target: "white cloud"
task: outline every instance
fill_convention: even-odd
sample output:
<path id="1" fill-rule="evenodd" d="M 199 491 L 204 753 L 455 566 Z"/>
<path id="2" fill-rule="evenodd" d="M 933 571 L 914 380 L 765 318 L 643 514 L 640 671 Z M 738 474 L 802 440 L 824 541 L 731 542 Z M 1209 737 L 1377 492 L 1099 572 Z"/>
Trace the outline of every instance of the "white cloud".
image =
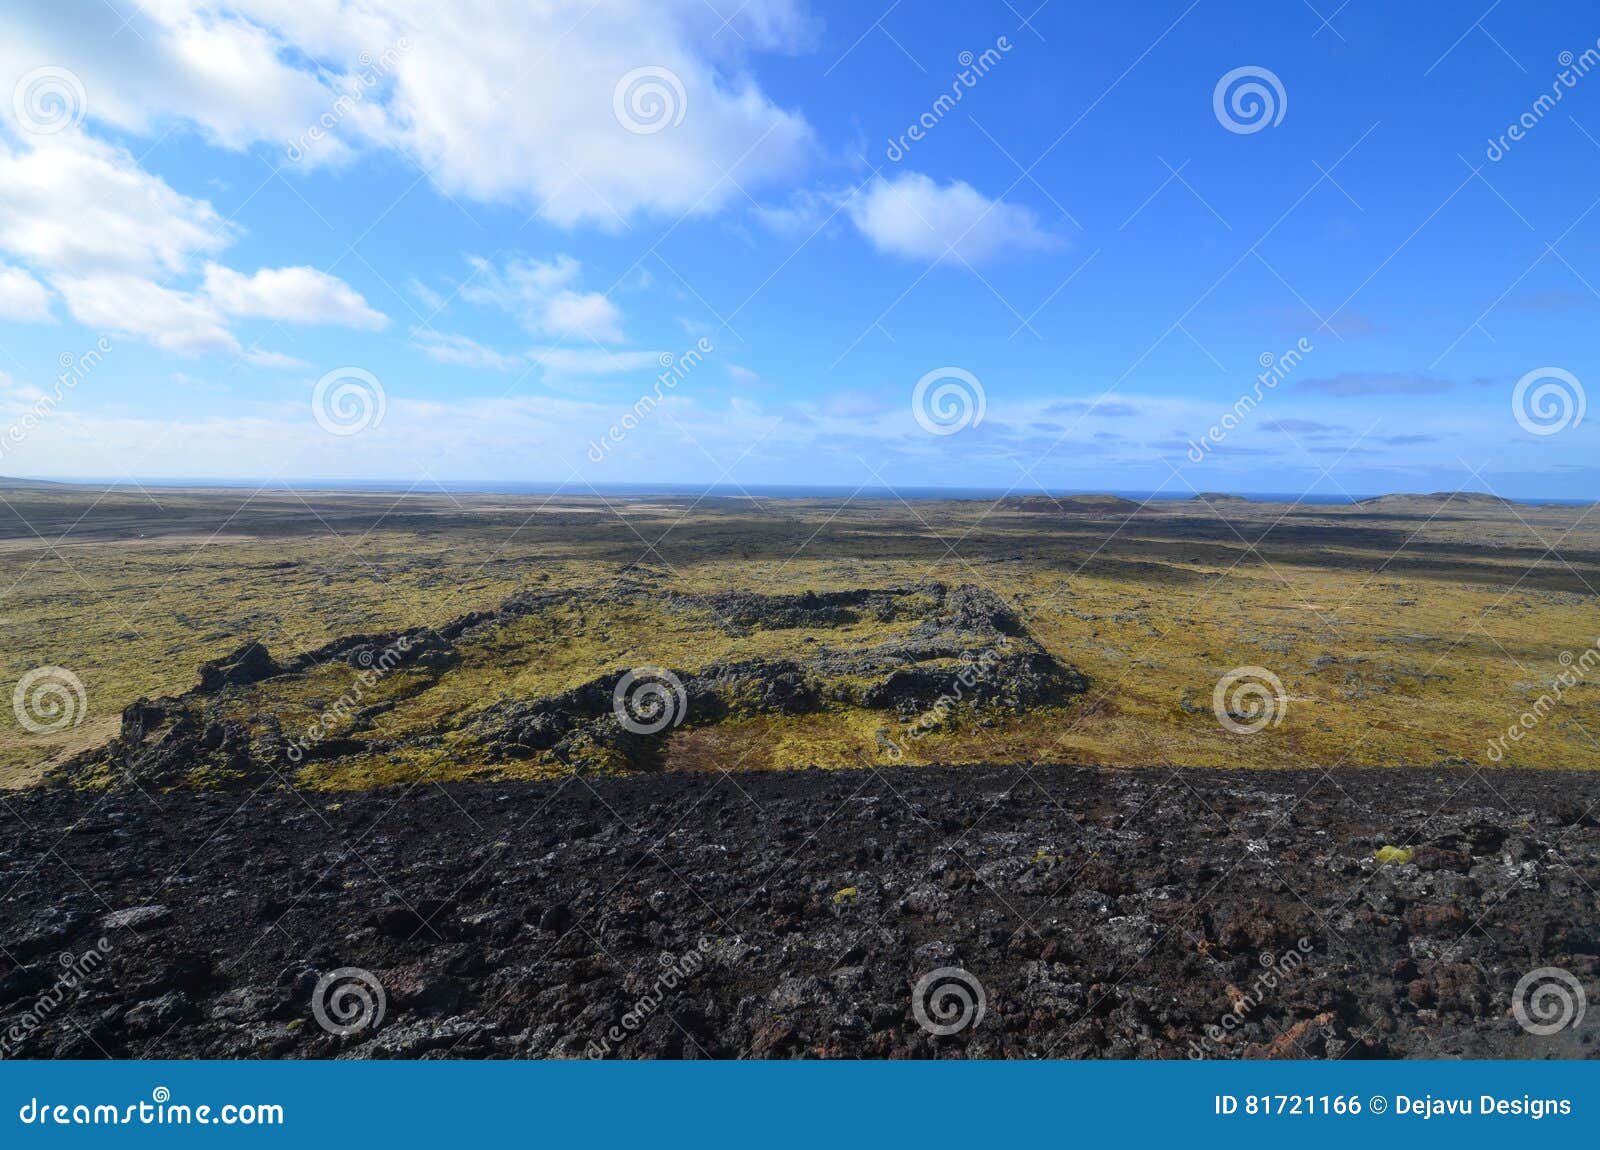
<path id="1" fill-rule="evenodd" d="M 822 189 L 801 188 L 791 192 L 786 200 L 779 203 L 753 206 L 752 211 L 757 220 L 774 232 L 782 235 L 803 236 L 813 232 L 835 217 L 849 193 Z"/>
<path id="2" fill-rule="evenodd" d="M 47 321 L 52 318 L 50 309 L 51 297 L 47 288 L 23 269 L 0 264 L 0 318 L 37 322 Z"/>
<path id="3" fill-rule="evenodd" d="M 405 288 L 411 294 L 430 312 L 435 314 L 445 309 L 449 301 L 439 293 L 420 281 L 416 276 L 410 276 L 406 282 Z"/>
<path id="4" fill-rule="evenodd" d="M 498 351 L 466 336 L 416 328 L 411 334 L 412 342 L 430 358 L 438 362 L 471 368 L 505 371 L 529 364 L 539 367 L 546 378 L 595 377 L 613 376 L 648 370 L 653 373 L 660 369 L 661 354 L 654 351 L 615 351 L 598 348 L 545 347 L 514 354 Z"/>
<path id="5" fill-rule="evenodd" d="M 729 363 L 726 367 L 727 373 L 734 382 L 745 385 L 758 383 L 761 379 L 760 375 L 755 371 L 734 363 Z"/>
<path id="6" fill-rule="evenodd" d="M 594 376 L 617 375 L 649 369 L 653 373 L 661 369 L 661 354 L 653 351 L 610 351 L 594 348 L 548 348 L 531 351 L 529 356 L 544 369 L 548 376 Z"/>
<path id="7" fill-rule="evenodd" d="M 159 178 L 142 170 L 128 151 L 71 131 L 39 139 L 29 147 L 13 149 L 0 140 L 0 247 L 47 272 L 75 275 L 103 272 L 170 274 L 182 270 L 192 254 L 218 251 L 229 242 L 228 229 L 209 203 L 179 194 Z"/>
<path id="8" fill-rule="evenodd" d="M 305 368 L 310 365 L 305 361 L 286 354 L 258 349 L 251 349 L 244 352 L 241 357 L 246 362 L 256 367 L 283 369 L 294 369 Z"/>
<path id="9" fill-rule="evenodd" d="M 74 319 L 94 329 L 137 335 L 164 349 L 186 354 L 239 349 L 223 315 L 204 297 L 157 281 L 172 281 L 187 271 L 192 256 L 221 249 L 232 237 L 209 203 L 182 195 L 159 178 L 144 171 L 127 151 L 69 130 L 14 149 L 0 140 L 0 247 L 31 265 L 62 297 Z"/>
<path id="10" fill-rule="evenodd" d="M 793 173 L 804 163 L 811 146 L 810 130 L 800 115 L 780 109 L 761 91 L 732 54 L 741 34 L 756 48 L 782 43 L 794 32 L 794 5 L 754 0 L 727 31 L 705 0 L 616 0 L 575 13 L 565 4 L 505 4 L 475 11 L 472 20 L 448 20 L 432 6 L 414 28 L 415 47 L 396 68 L 396 140 L 421 158 L 444 190 L 482 200 L 514 200 L 536 205 L 541 215 L 562 225 L 589 221 L 612 228 L 639 212 L 711 214 L 747 189 Z M 614 111 L 619 80 L 643 67 L 656 72 L 665 128 L 644 135 L 628 131 Z M 582 34 L 568 34 L 581 17 Z"/>
<path id="11" fill-rule="evenodd" d="M 61 295 L 74 318 L 96 329 L 136 335 L 159 347 L 184 354 L 240 350 L 229 326 L 229 316 L 263 317 L 298 323 L 336 323 L 374 330 L 388 322 L 345 282 L 309 267 L 265 269 L 248 276 L 215 263 L 206 263 L 200 289 L 187 288 L 196 257 L 213 255 L 230 244 L 234 233 L 208 202 L 186 196 L 140 166 L 128 151 L 70 130 L 13 147 L 0 139 L 0 247 L 30 267 L 0 267 L 0 312 L 17 307 L 36 319 L 49 314 L 43 279 Z M 267 352 L 245 357 L 258 366 L 278 366 Z"/>
<path id="12" fill-rule="evenodd" d="M 418 329 L 411 333 L 412 342 L 429 357 L 437 362 L 466 367 L 504 371 L 512 369 L 522 362 L 521 357 L 499 352 L 465 336 Z"/>
<path id="13" fill-rule="evenodd" d="M 954 260 L 957 256 L 974 264 L 1011 252 L 1046 249 L 1060 245 L 1060 240 L 1041 230 L 1035 215 L 1028 207 L 991 200 L 962 180 L 942 185 L 922 173 L 907 172 L 892 179 L 878 177 L 846 208 L 854 223 L 878 249 L 902 256 L 927 260 Z"/>
<path id="14" fill-rule="evenodd" d="M 132 334 L 144 338 L 156 346 L 184 355 L 211 351 L 238 352 L 239 346 L 223 318 L 206 298 L 169 288 L 135 275 L 113 274 L 74 278 L 61 277 L 53 281 L 75 319 L 92 329 Z"/>
<path id="15" fill-rule="evenodd" d="M 358 90 L 359 48 L 348 46 L 356 37 L 385 35 L 389 22 L 325 2 L 305 5 L 189 3 L 178 0 L 131 0 L 111 6 L 100 0 L 13 0 L 0 9 L 0 78 L 8 92 L 15 77 L 43 60 L 70 67 L 83 84 L 91 118 L 148 136 L 180 122 L 194 124 L 207 140 L 237 150 L 262 140 L 283 147 L 332 109 L 341 94 Z M 386 118 L 377 102 L 365 102 L 346 116 L 346 131 L 328 138 L 316 151 L 326 159 L 348 154 L 343 138 L 381 134 Z M 286 35 L 272 25 L 313 7 L 338 30 L 337 40 L 313 41 L 314 22 L 303 22 L 297 36 Z"/>
<path id="16" fill-rule="evenodd" d="M 416 157 L 443 191 L 484 201 L 523 203 L 557 224 L 593 222 L 612 228 L 637 213 L 711 214 L 749 189 L 796 172 L 812 151 L 811 131 L 801 116 L 776 106 L 754 81 L 742 58 L 747 52 L 791 48 L 807 31 L 799 0 L 701 0 L 616 0 L 581 7 L 565 2 L 479 4 L 460 11 L 422 0 L 141 0 L 108 5 L 98 0 L 13 0 L 0 7 L 0 79 L 7 86 L 41 59 L 71 67 L 83 79 L 90 119 L 149 135 L 169 120 L 193 123 L 206 138 L 230 148 L 265 142 L 281 151 L 317 124 L 328 137 L 310 150 L 314 159 L 338 159 L 355 149 L 387 146 Z M 664 70 L 675 79 L 661 90 L 683 111 L 673 126 L 648 134 L 629 133 L 612 109 L 620 78 L 643 67 Z"/>
<path id="17" fill-rule="evenodd" d="M 204 290 L 220 310 L 230 315 L 265 318 L 300 324 L 333 324 L 375 331 L 387 325 L 387 318 L 370 307 L 360 294 L 339 278 L 307 266 L 261 269 L 250 277 L 212 262 L 204 268 Z"/>
<path id="18" fill-rule="evenodd" d="M 580 291 L 581 264 L 565 254 L 550 261 L 512 259 L 499 269 L 483 259 L 472 259 L 473 276 L 458 294 L 467 301 L 492 305 L 516 316 L 525 329 L 534 334 L 558 337 L 576 337 L 601 342 L 620 342 L 622 338 L 620 309 L 603 293 Z"/>

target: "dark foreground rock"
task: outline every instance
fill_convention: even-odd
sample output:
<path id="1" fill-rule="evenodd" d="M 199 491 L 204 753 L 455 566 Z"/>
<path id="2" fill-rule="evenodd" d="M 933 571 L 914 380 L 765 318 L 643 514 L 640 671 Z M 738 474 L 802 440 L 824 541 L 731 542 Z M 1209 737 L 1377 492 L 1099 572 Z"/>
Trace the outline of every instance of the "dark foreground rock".
<path id="1" fill-rule="evenodd" d="M 537 784 L 428 785 L 343 795 L 291 791 L 80 794 L 60 789 L 10 795 L 0 811 L 0 1047 L 10 1057 L 1585 1057 L 1595 1053 L 1600 1010 L 1549 1036 L 1528 1033 L 1512 1015 L 1513 990 L 1526 973 L 1547 966 L 1600 995 L 1600 776 L 1545 773 L 1104 771 L 1046 767 L 644 777 Z"/>

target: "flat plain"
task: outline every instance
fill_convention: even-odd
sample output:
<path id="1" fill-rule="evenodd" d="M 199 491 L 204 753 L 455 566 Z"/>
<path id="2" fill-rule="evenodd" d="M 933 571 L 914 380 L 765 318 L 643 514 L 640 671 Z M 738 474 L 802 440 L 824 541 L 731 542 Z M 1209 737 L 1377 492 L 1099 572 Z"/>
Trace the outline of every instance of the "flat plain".
<path id="1" fill-rule="evenodd" d="M 5 715 L 0 733 L 0 780 L 26 786 L 116 735 L 129 704 L 193 690 L 200 665 L 246 650 L 283 664 L 330 649 L 301 670 L 235 686 L 206 702 L 214 720 L 241 724 L 261 768 L 314 788 L 606 771 L 1045 762 L 1121 766 L 1342 767 L 1600 767 L 1600 688 L 1584 674 L 1550 706 L 1551 682 L 1599 641 L 1600 522 L 1585 508 L 1508 505 L 1488 497 L 1393 497 L 1351 506 L 1029 497 L 990 502 L 523 497 L 74 488 L 44 485 L 8 488 L 0 508 L 1 682 L 14 683 L 36 666 L 65 667 L 83 683 L 83 706 L 63 730 L 33 734 Z M 585 739 L 535 754 L 493 724 L 517 703 L 549 699 L 640 667 L 714 676 L 743 661 L 760 677 L 787 668 L 811 686 L 804 700 L 737 700 L 667 729 L 644 758 Z M 943 696 L 938 675 L 863 706 L 903 643 L 945 637 L 944 649 L 914 652 L 929 670 L 948 672 L 980 656 L 990 625 L 954 622 L 940 603 L 961 591 L 1013 615 L 1018 638 L 1077 684 L 948 708 L 919 725 L 918 712 Z M 353 637 L 421 637 L 467 623 L 432 668 L 409 661 L 368 687 L 339 644 Z M 1272 723 L 1246 737 L 1218 722 L 1212 695 L 1220 679 L 1243 667 L 1275 675 Z M 196 762 L 193 778 L 159 778 L 157 786 L 226 782 L 238 775 Z M 320 747 L 294 764 L 282 749 L 309 730 Z M 1532 707 L 1539 724 L 1516 742 L 1502 737 Z M 84 786 L 109 780 L 79 771 Z"/>

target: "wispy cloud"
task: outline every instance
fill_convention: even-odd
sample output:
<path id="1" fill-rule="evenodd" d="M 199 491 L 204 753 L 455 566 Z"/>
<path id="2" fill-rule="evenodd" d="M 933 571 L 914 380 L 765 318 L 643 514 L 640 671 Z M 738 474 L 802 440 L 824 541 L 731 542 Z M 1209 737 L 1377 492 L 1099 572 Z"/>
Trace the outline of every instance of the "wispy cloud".
<path id="1" fill-rule="evenodd" d="M 577 337 L 602 343 L 622 341 L 621 310 L 605 294 L 581 289 L 582 267 L 578 260 L 562 255 L 546 261 L 513 257 L 498 265 L 481 258 L 472 258 L 473 277 L 459 290 L 460 297 L 471 302 L 494 306 L 516 317 L 529 333 L 557 337 Z"/>
<path id="2" fill-rule="evenodd" d="M 1336 397 L 1439 394 L 1451 390 L 1453 384 L 1449 381 L 1424 375 L 1399 372 L 1346 372 L 1331 376 L 1303 379 L 1295 385 L 1301 391 Z"/>
<path id="3" fill-rule="evenodd" d="M 1074 400 L 1056 402 L 1044 407 L 1042 414 L 1048 416 L 1085 415 L 1108 418 L 1127 418 L 1139 415 L 1141 410 L 1130 403 L 1114 400 Z"/>
<path id="4" fill-rule="evenodd" d="M 412 343 L 435 362 L 464 367 L 500 371 L 510 370 L 523 361 L 518 355 L 499 352 L 463 335 L 437 332 L 431 329 L 414 329 L 411 334 Z"/>

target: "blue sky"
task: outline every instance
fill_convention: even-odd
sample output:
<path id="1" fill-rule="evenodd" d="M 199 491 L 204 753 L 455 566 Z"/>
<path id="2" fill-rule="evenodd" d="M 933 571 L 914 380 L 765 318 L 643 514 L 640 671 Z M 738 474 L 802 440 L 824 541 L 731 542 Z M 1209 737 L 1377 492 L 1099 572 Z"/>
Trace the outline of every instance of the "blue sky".
<path id="1" fill-rule="evenodd" d="M 1338 1 L 1073 5 L 674 0 L 439 6 L 410 3 L 23 1 L 0 12 L 0 205 L 0 473 L 39 476 L 357 478 L 602 483 L 695 482 L 1344 493 L 1470 488 L 1521 497 L 1600 496 L 1600 414 L 1578 417 L 1593 377 L 1600 289 L 1600 14 L 1581 2 L 1491 7 Z M 1267 387 L 1257 379 L 1267 359 L 1287 368 Z"/>

